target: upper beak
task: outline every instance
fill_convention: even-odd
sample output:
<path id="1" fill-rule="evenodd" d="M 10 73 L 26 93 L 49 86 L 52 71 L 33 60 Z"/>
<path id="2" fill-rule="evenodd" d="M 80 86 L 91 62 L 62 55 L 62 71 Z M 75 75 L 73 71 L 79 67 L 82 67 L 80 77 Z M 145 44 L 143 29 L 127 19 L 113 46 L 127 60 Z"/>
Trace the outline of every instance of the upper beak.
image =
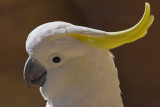
<path id="1" fill-rule="evenodd" d="M 34 84 L 34 85 L 42 87 L 44 84 L 46 79 L 46 75 L 47 73 L 46 68 L 39 63 L 38 62 L 37 60 L 31 57 L 29 57 L 26 62 L 24 69 L 24 79 L 28 87 L 30 88 L 30 83 Z"/>

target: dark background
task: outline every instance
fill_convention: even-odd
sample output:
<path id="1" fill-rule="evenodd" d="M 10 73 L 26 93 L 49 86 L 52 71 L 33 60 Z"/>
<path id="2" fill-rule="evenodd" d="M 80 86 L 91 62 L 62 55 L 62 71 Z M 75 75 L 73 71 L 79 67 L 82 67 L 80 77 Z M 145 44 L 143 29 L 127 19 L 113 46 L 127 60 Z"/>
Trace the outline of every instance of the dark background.
<path id="1" fill-rule="evenodd" d="M 140 19 L 143 16 L 145 0 L 0 0 L 0 107 L 45 107 L 45 102 L 41 96 L 37 87 L 32 87 L 32 91 L 28 89 L 23 79 L 23 70 L 24 64 L 28 56 L 25 50 L 25 42 L 28 35 L 33 29 L 41 24 L 48 22 L 57 21 L 64 21 L 79 25 L 90 27 L 107 31 L 117 31 L 129 28 L 136 24 Z M 149 30 L 147 36 L 133 43 L 122 46 L 113 50 L 112 51 L 115 56 L 115 62 L 119 72 L 119 77 L 121 84 L 122 96 L 125 107 L 160 107 L 160 32 L 159 28 L 160 24 L 160 0 L 147 0 L 151 6 L 151 13 L 155 15 L 155 20 L 153 24 Z"/>

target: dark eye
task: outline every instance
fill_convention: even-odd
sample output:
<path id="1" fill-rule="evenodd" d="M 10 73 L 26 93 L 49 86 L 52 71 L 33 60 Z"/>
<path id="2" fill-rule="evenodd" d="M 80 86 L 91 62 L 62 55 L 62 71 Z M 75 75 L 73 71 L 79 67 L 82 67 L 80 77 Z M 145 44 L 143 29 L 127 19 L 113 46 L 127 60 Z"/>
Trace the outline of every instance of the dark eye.
<path id="1" fill-rule="evenodd" d="M 51 60 L 55 63 L 59 63 L 61 60 L 61 58 L 57 56 L 56 56 Z"/>

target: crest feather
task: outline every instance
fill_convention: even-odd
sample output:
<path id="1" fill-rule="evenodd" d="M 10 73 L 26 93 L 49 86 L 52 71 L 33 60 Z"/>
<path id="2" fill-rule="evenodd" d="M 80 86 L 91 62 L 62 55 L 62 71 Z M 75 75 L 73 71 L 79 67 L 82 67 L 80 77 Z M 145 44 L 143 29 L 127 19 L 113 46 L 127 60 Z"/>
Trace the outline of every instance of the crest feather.
<path id="1" fill-rule="evenodd" d="M 154 18 L 154 16 L 152 15 L 150 15 L 150 7 L 149 3 L 146 3 L 145 6 L 145 11 L 143 16 L 141 20 L 134 26 L 133 27 L 123 31 L 113 32 L 103 32 L 102 36 L 99 36 L 100 34 L 96 36 L 95 35 L 93 36 L 85 34 L 80 33 L 80 34 L 69 32 L 72 37 L 76 38 L 82 42 L 83 42 L 90 45 L 98 47 L 104 49 L 112 49 L 122 45 L 126 43 L 129 43 L 139 39 L 145 36 L 147 33 L 148 28 L 150 27 L 153 22 Z"/>

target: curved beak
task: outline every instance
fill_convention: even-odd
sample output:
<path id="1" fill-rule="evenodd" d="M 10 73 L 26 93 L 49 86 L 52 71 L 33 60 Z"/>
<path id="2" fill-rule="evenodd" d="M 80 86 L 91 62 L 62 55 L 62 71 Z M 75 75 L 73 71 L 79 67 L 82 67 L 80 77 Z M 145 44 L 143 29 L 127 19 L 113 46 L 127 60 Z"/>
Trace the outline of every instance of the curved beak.
<path id="1" fill-rule="evenodd" d="M 44 84 L 46 79 L 46 75 L 47 73 L 46 68 L 39 63 L 38 62 L 37 60 L 31 57 L 29 57 L 26 62 L 25 66 L 24 67 L 24 79 L 26 83 L 29 88 L 31 87 L 30 84 L 33 84 L 37 86 L 42 87 Z"/>

